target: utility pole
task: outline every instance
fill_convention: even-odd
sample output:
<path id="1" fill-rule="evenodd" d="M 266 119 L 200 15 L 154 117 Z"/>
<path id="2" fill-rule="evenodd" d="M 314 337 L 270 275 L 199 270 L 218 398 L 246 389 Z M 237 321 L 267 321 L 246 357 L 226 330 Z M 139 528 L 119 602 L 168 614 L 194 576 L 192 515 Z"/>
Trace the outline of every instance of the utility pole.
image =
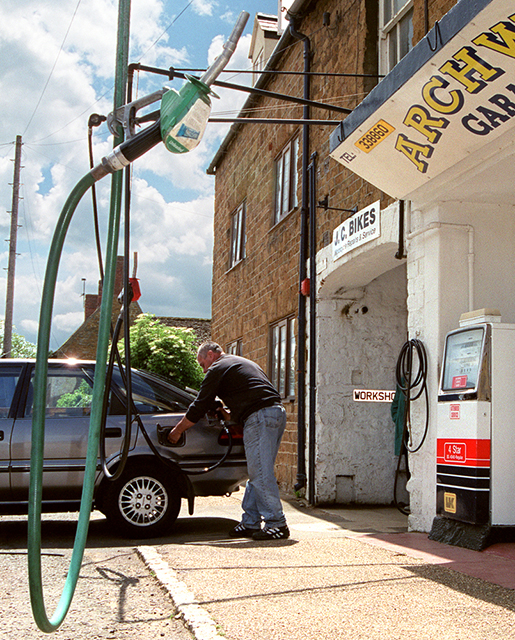
<path id="1" fill-rule="evenodd" d="M 8 275 L 7 280 L 6 305 L 4 327 L 3 349 L 2 358 L 10 357 L 12 348 L 13 312 L 14 292 L 16 252 L 17 244 L 18 216 L 19 194 L 21 161 L 22 135 L 16 136 L 15 157 L 11 218 L 11 224 L 9 246 Z"/>

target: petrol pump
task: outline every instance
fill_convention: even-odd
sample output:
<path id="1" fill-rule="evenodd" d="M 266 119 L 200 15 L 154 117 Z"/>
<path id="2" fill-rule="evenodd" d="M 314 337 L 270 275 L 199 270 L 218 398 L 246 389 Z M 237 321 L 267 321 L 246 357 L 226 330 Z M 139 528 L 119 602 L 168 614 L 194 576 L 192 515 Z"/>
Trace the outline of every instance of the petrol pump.
<path id="1" fill-rule="evenodd" d="M 437 422 L 437 515 L 430 535 L 432 539 L 479 550 L 499 539 L 511 539 L 515 534 L 515 398 L 513 380 L 515 361 L 515 324 L 502 324 L 499 310 L 483 309 L 462 314 L 458 328 L 446 335 L 438 399 Z"/>

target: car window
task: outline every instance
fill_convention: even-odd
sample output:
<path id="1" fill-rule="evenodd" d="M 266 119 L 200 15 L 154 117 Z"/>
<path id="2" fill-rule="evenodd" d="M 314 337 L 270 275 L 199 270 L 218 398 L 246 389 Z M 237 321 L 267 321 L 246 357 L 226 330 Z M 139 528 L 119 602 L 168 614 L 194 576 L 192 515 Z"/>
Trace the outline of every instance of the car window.
<path id="1" fill-rule="evenodd" d="M 51 418 L 59 418 L 88 416 L 91 410 L 92 394 L 92 386 L 90 381 L 81 370 L 63 368 L 49 368 L 46 387 L 45 416 Z M 33 393 L 33 372 L 26 404 L 25 414 L 26 418 L 32 415 Z"/>
<path id="2" fill-rule="evenodd" d="M 0 418 L 7 418 L 9 415 L 9 411 L 13 400 L 14 394 L 21 372 L 21 366 L 11 365 L 4 367 L 0 370 Z"/>
<path id="3" fill-rule="evenodd" d="M 150 376 L 143 375 L 133 370 L 131 375 L 133 400 L 136 407 L 137 411 L 143 414 L 165 413 L 186 411 L 189 405 L 188 400 L 178 392 L 174 391 L 173 387 L 169 386 L 162 382 Z M 122 395 L 126 394 L 119 371 L 115 369 L 113 372 L 113 379 L 120 389 Z"/>

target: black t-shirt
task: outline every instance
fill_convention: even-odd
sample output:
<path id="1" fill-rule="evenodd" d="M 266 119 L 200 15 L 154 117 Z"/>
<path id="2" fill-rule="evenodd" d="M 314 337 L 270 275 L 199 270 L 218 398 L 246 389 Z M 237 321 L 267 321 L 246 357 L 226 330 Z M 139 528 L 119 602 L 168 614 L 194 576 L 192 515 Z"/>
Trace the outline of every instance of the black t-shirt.
<path id="1" fill-rule="evenodd" d="M 222 399 L 231 412 L 232 419 L 236 422 L 242 422 L 252 413 L 262 408 L 281 403 L 281 397 L 260 367 L 255 363 L 243 357 L 227 354 L 223 354 L 210 366 L 203 381 L 197 398 L 190 406 L 186 414 L 186 418 L 194 423 L 202 418 L 207 411 L 215 409 L 217 405 L 216 400 L 217 396 Z"/>

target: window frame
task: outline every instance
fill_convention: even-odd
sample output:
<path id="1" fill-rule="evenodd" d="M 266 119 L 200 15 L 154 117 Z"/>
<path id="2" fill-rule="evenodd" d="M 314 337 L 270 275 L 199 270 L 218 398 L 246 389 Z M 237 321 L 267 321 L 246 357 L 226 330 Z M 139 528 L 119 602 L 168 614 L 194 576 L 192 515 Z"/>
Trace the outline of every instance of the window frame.
<path id="1" fill-rule="evenodd" d="M 243 339 L 239 338 L 235 340 L 228 343 L 227 344 L 225 351 L 228 354 L 242 356 L 242 340 Z"/>
<path id="2" fill-rule="evenodd" d="M 296 338 L 295 334 L 296 324 L 296 315 L 290 315 L 270 324 L 269 333 L 270 344 L 269 355 L 269 376 L 272 383 L 283 399 L 290 399 L 292 402 L 295 398 L 296 386 Z M 281 330 L 284 330 L 284 342 L 281 336 Z"/>
<path id="3" fill-rule="evenodd" d="M 246 258 L 246 201 L 244 201 L 231 213 L 230 230 L 229 268 L 230 270 Z"/>
<path id="4" fill-rule="evenodd" d="M 413 10 L 414 0 L 407 0 L 403 6 L 394 14 L 395 8 L 394 4 L 396 0 L 379 0 L 379 72 L 382 76 L 388 74 L 393 68 L 413 46 Z M 411 17 L 410 28 L 411 38 L 408 44 L 408 51 L 402 56 L 400 49 L 401 44 L 400 31 L 403 20 L 411 11 Z M 391 17 L 385 24 L 385 3 L 391 4 Z M 393 43 L 396 48 L 394 60 L 392 60 L 391 49 Z M 395 39 L 392 35 L 395 34 Z"/>
<path id="5" fill-rule="evenodd" d="M 298 178 L 299 136 L 295 135 L 281 150 L 274 160 L 274 201 L 273 208 L 274 214 L 273 225 L 277 224 L 298 206 L 297 194 Z M 287 169 L 287 176 L 285 170 L 285 164 Z M 285 186 L 288 188 L 286 193 Z"/>

